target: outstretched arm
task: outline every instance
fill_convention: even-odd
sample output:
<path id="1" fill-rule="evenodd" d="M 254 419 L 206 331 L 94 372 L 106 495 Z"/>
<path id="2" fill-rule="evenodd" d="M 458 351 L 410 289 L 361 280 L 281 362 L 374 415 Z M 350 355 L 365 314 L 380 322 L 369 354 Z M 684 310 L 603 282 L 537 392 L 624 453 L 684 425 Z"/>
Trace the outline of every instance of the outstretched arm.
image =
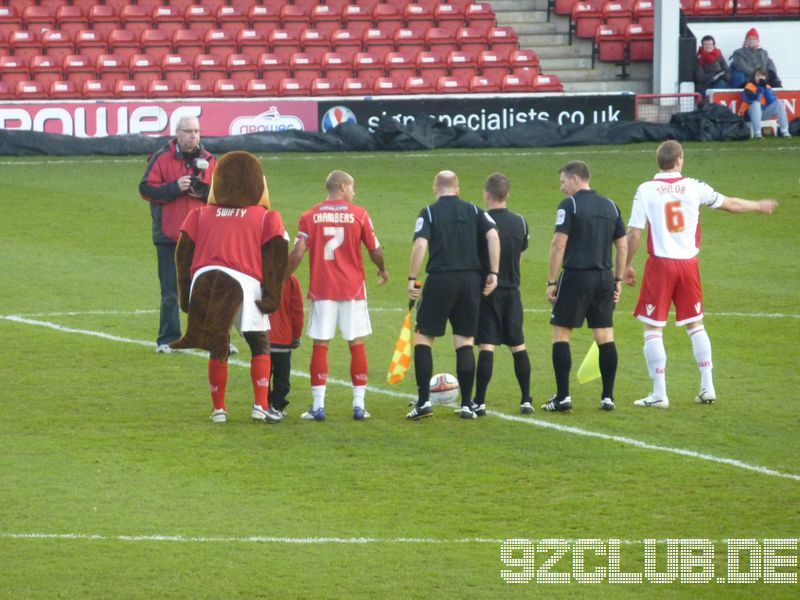
<path id="1" fill-rule="evenodd" d="M 727 197 L 719 208 L 728 212 L 735 213 L 748 213 L 757 212 L 765 214 L 772 214 L 777 210 L 778 202 L 772 199 L 765 199 L 756 201 L 752 201 L 734 197 Z"/>

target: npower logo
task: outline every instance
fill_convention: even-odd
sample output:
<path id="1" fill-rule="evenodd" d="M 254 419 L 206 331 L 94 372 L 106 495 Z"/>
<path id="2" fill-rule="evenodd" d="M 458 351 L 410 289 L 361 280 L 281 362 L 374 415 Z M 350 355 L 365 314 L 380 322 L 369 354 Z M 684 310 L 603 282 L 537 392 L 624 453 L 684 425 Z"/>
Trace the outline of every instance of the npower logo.
<path id="1" fill-rule="evenodd" d="M 301 119 L 293 115 L 281 115 L 276 106 L 271 106 L 268 110 L 258 115 L 238 117 L 232 121 L 229 131 L 230 135 L 236 135 L 261 132 L 275 132 L 289 130 L 305 130 Z"/>

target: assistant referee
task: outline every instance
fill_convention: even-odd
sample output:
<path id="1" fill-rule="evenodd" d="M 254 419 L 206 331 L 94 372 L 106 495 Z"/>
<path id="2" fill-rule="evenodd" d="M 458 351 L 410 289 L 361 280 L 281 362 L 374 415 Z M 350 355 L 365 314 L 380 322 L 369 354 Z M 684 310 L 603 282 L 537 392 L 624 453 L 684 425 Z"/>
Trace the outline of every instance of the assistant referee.
<path id="1" fill-rule="evenodd" d="M 432 347 L 435 338 L 443 336 L 448 320 L 451 324 L 456 355 L 456 372 L 461 394 L 460 418 L 474 419 L 476 415 L 471 406 L 471 396 L 475 372 L 475 359 L 472 347 L 477 326 L 481 294 L 488 296 L 496 288 L 500 254 L 500 245 L 495 223 L 488 214 L 473 204 L 461 200 L 459 180 L 455 173 L 445 170 L 436 175 L 433 186 L 436 202 L 423 208 L 416 221 L 408 278 L 408 291 L 411 298 L 416 299 L 422 294 L 417 313 L 414 346 L 414 364 L 419 400 L 406 418 L 413 420 L 431 416 L 433 412 L 429 398 L 431 377 L 433 372 Z M 483 280 L 478 248 L 486 244 L 490 272 Z M 416 285 L 417 275 L 427 252 L 429 256 L 426 268 L 427 278 L 421 291 Z"/>
<path id="2" fill-rule="evenodd" d="M 613 332 L 613 310 L 620 297 L 622 280 L 627 254 L 626 232 L 619 208 L 614 202 L 590 189 L 590 170 L 583 161 L 571 161 L 559 169 L 561 191 L 568 196 L 560 202 L 557 212 L 555 232 L 551 243 L 546 297 L 553 306 L 551 315 L 552 335 L 552 360 L 558 392 L 541 408 L 548 411 L 568 411 L 573 407 L 569 391 L 569 378 L 571 367 L 570 341 L 573 328 L 581 327 L 585 319 L 592 330 L 599 349 L 599 361 L 603 387 L 600 408 L 606 410 L 614 410 L 613 391 L 618 361 Z M 612 246 L 617 248 L 612 272 Z"/>

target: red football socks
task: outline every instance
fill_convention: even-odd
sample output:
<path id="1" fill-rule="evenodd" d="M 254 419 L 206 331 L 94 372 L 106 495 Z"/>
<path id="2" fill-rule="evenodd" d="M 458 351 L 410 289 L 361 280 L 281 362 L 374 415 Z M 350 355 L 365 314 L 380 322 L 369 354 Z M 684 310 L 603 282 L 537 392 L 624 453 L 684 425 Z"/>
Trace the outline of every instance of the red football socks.
<path id="1" fill-rule="evenodd" d="M 328 374 L 328 348 L 324 345 L 313 345 L 311 362 L 310 366 L 311 386 L 325 386 Z"/>
<path id="2" fill-rule="evenodd" d="M 367 376 L 368 366 L 364 343 L 350 346 L 351 359 L 350 370 L 351 379 L 353 386 L 365 386 L 367 383 Z"/>
<path id="3" fill-rule="evenodd" d="M 225 410 L 225 394 L 227 382 L 228 370 L 227 362 L 219 361 L 215 359 L 210 359 L 208 363 L 208 374 L 209 386 L 214 410 Z"/>
<path id="4" fill-rule="evenodd" d="M 269 408 L 269 401 L 268 397 L 269 391 L 269 383 L 271 368 L 271 358 L 269 354 L 257 355 L 251 358 L 250 373 L 253 386 L 255 400 L 255 404 L 266 410 Z"/>

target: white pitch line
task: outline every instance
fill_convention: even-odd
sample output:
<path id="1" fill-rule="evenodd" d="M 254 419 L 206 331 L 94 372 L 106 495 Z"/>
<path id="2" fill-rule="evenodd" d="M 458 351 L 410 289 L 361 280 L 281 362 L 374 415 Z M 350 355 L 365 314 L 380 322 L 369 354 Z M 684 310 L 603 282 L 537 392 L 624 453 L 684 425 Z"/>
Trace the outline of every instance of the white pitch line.
<path id="1" fill-rule="evenodd" d="M 718 457 L 710 454 L 679 448 L 653 444 L 632 438 L 592 431 L 572 426 L 568 426 L 542 420 L 511 415 L 494 411 L 486 411 L 491 415 L 504 420 L 553 430 L 564 433 L 619 443 L 642 449 L 663 452 L 729 466 L 769 476 L 792 480 L 800 482 L 800 475 L 780 471 L 730 458 Z M 152 348 L 153 342 L 117 336 L 95 331 L 67 327 L 54 323 L 26 318 L 15 315 L 0 315 L 0 319 L 23 324 L 43 327 L 66 333 L 85 335 L 117 342 L 128 343 Z M 412 400 L 417 397 L 413 394 L 397 392 L 383 388 L 367 386 L 367 391 L 388 396 Z M 231 358 L 228 363 L 245 368 L 250 368 L 249 362 Z M 190 350 L 181 352 L 207 359 L 208 353 L 199 351 Z M 345 380 L 329 379 L 329 383 L 350 387 L 351 383 Z M 300 371 L 292 370 L 292 375 L 309 378 L 308 374 Z"/>

